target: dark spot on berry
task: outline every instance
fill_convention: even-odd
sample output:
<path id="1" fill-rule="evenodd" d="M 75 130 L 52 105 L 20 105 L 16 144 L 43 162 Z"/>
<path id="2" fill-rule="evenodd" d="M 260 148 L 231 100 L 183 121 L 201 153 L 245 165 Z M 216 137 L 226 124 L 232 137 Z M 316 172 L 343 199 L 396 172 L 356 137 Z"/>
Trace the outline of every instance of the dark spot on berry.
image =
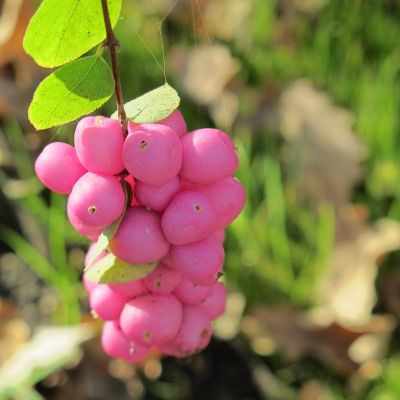
<path id="1" fill-rule="evenodd" d="M 199 204 L 195 204 L 197 205 L 193 205 L 195 206 L 193 207 L 195 211 L 199 212 L 202 211 L 202 206 Z"/>
<path id="2" fill-rule="evenodd" d="M 217 276 L 217 280 L 221 278 L 224 274 L 222 271 L 218 271 Z"/>
<path id="3" fill-rule="evenodd" d="M 147 148 L 149 146 L 148 142 L 147 142 L 144 140 L 143 139 L 140 143 L 140 148 L 143 149 Z"/>
<path id="4" fill-rule="evenodd" d="M 157 287 L 155 288 L 160 288 L 162 285 L 160 281 L 157 281 L 155 285 Z"/>
<path id="5" fill-rule="evenodd" d="M 144 340 L 148 342 L 151 341 L 152 337 L 153 336 L 151 332 L 147 331 L 144 331 L 143 336 Z"/>
<path id="6" fill-rule="evenodd" d="M 97 209 L 96 206 L 89 206 L 87 210 L 88 210 L 88 213 L 92 215 L 96 213 Z"/>
<path id="7" fill-rule="evenodd" d="M 200 337 L 203 338 L 207 338 L 209 335 L 209 333 L 207 329 L 205 329 L 200 333 Z"/>

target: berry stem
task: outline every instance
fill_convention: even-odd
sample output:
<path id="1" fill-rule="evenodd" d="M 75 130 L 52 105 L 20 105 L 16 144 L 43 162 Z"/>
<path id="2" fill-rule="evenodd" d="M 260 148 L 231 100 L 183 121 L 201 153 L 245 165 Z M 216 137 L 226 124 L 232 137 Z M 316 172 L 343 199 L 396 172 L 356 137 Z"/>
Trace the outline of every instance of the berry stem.
<path id="1" fill-rule="evenodd" d="M 114 33 L 111 24 L 107 0 L 101 0 L 101 2 L 104 20 L 106 32 L 106 39 L 104 45 L 108 46 L 110 52 L 111 60 L 112 72 L 114 83 L 116 102 L 117 104 L 118 118 L 125 132 L 127 135 L 127 121 L 122 92 L 121 82 L 117 56 L 116 49 L 119 48 L 119 42 Z"/>

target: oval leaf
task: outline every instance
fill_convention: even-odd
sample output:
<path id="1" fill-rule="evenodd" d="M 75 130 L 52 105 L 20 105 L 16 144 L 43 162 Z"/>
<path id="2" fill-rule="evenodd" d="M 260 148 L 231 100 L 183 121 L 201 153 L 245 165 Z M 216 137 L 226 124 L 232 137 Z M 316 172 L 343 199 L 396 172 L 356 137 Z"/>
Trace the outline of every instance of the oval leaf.
<path id="1" fill-rule="evenodd" d="M 148 275 L 157 266 L 157 262 L 144 265 L 134 265 L 120 260 L 113 254 L 110 253 L 94 264 L 87 270 L 86 277 L 87 279 L 98 284 L 117 284 L 140 279 Z"/>
<path id="2" fill-rule="evenodd" d="M 114 90 L 111 71 L 104 59 L 97 56 L 89 56 L 75 61 L 60 68 L 43 80 L 38 87 L 35 93 L 31 104 L 28 113 L 31 123 L 38 129 L 44 129 L 70 122 L 82 116 L 90 113 L 99 107 L 112 96 Z"/>
<path id="3" fill-rule="evenodd" d="M 26 31 L 23 44 L 26 51 L 40 65 L 44 67 L 56 67 L 76 59 L 105 39 L 106 35 L 101 4 L 101 0 L 44 0 L 30 22 Z M 120 13 L 122 0 L 108 0 L 110 19 L 113 26 L 117 23 Z"/>
<path id="4" fill-rule="evenodd" d="M 176 109 L 177 109 L 180 103 L 180 99 L 178 93 L 170 85 L 165 84 L 125 104 L 125 109 L 128 119 L 139 124 L 157 122 L 167 117 Z M 117 112 L 112 115 L 112 118 L 118 119 Z"/>

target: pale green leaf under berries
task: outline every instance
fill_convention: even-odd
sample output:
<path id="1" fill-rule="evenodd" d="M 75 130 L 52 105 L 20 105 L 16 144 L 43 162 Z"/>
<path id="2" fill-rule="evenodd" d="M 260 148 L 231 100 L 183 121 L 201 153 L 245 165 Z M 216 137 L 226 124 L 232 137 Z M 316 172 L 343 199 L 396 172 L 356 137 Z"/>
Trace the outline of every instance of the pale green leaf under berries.
<path id="1" fill-rule="evenodd" d="M 112 96 L 114 90 L 111 70 L 103 58 L 96 56 L 89 56 L 74 61 L 58 69 L 42 81 L 35 92 L 33 99 L 28 111 L 29 119 L 36 129 L 45 129 L 73 121 L 82 116 L 90 113 L 97 109 Z"/>
<path id="2" fill-rule="evenodd" d="M 128 192 L 129 188 L 128 189 L 128 184 L 124 181 L 122 185 L 124 190 L 125 198 L 125 203 L 123 211 L 118 219 L 105 228 L 96 241 L 91 249 L 90 254 L 86 263 L 86 267 L 90 267 L 96 260 L 101 254 L 101 253 L 107 249 L 112 239 L 118 230 L 119 227 L 125 214 L 126 210 L 128 206 L 129 196 Z"/>
<path id="3" fill-rule="evenodd" d="M 40 65 L 44 67 L 56 67 L 76 59 L 104 40 L 106 35 L 101 4 L 101 0 L 44 0 L 30 22 L 25 34 L 23 43 L 25 51 Z M 113 27 L 117 23 L 120 13 L 122 0 L 108 0 L 110 19 Z"/>
<path id="4" fill-rule="evenodd" d="M 165 84 L 125 104 L 125 109 L 128 119 L 139 124 L 157 122 L 167 117 L 176 109 L 177 109 L 180 103 L 180 99 L 178 94 L 174 88 L 167 84 Z M 112 118 L 118 119 L 117 113 L 113 113 Z"/>
<path id="5" fill-rule="evenodd" d="M 86 273 L 86 278 L 90 281 L 99 284 L 115 284 L 128 282 L 144 278 L 146 276 L 156 268 L 158 262 L 141 265 L 135 265 L 119 260 L 116 256 L 111 253 L 109 253 L 91 266 Z"/>

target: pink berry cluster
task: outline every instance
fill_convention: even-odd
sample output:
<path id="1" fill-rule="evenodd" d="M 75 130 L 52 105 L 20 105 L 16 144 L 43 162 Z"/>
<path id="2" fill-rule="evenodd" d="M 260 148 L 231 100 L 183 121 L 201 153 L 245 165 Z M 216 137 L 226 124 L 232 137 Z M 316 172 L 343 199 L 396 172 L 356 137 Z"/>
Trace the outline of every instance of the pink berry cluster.
<path id="1" fill-rule="evenodd" d="M 217 129 L 200 129 L 187 133 L 186 124 L 181 113 L 177 110 L 167 118 L 154 124 L 142 124 L 128 123 L 128 133 L 126 137 L 118 121 L 101 116 L 84 117 L 77 125 L 74 138 L 75 147 L 57 141 L 46 146 L 35 163 L 35 170 L 42 183 L 55 192 L 69 195 L 67 209 L 69 221 L 76 230 L 95 242 L 104 229 L 123 215 L 117 231 L 110 241 L 108 249 L 98 256 L 98 260 L 111 252 L 120 260 L 137 265 L 157 263 L 156 268 L 144 278 L 124 283 L 97 284 L 89 280 L 84 272 L 84 284 L 89 293 L 90 305 L 94 313 L 105 322 L 102 337 L 103 348 L 109 355 L 133 362 L 141 361 L 153 347 L 165 354 L 182 357 L 201 350 L 209 343 L 212 331 L 211 323 L 225 311 L 226 290 L 218 281 L 224 261 L 224 229 L 240 214 L 245 202 L 245 192 L 239 181 L 233 175 L 238 166 L 238 158 L 233 143 L 227 134 Z M 129 188 L 129 203 L 126 209 L 126 193 L 123 185 Z M 87 261 L 93 248 L 93 244 L 87 255 Z"/>

